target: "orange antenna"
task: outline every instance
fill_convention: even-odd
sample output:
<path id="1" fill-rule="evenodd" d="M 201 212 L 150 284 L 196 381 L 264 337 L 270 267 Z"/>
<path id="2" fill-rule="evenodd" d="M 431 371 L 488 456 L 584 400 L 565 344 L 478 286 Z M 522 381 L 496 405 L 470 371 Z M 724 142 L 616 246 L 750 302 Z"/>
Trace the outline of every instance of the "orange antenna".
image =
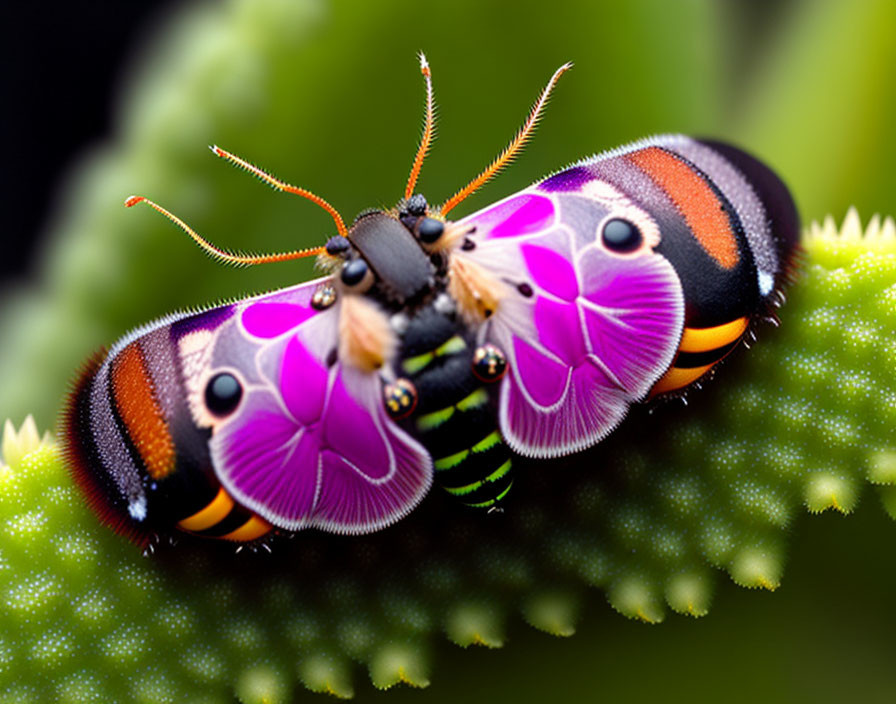
<path id="1" fill-rule="evenodd" d="M 239 157 L 215 145 L 210 148 L 216 155 L 249 172 L 277 190 L 299 195 L 315 203 L 327 211 L 335 222 L 339 234 L 347 237 L 347 229 L 341 216 L 332 205 L 325 200 L 305 189 L 296 187 L 279 180 Z"/>
<path id="2" fill-rule="evenodd" d="M 435 133 L 434 120 L 434 107 L 431 70 L 424 54 L 420 51 L 419 58 L 421 72 L 425 79 L 426 93 L 424 128 L 406 187 L 404 197 L 407 201 L 413 194 L 421 169 L 424 160 L 430 148 Z"/>
<path id="3" fill-rule="evenodd" d="M 561 75 L 572 68 L 573 63 L 566 63 L 557 69 L 533 106 L 526 121 L 510 143 L 488 167 L 468 184 L 456 193 L 441 206 L 440 211 L 442 215 L 446 214 L 492 178 L 511 161 L 525 145 L 531 136 L 540 118 L 551 92 Z"/>
<path id="4" fill-rule="evenodd" d="M 170 220 L 185 232 L 204 250 L 212 257 L 222 262 L 238 266 L 244 266 L 274 262 L 287 261 L 322 254 L 325 250 L 324 246 L 282 253 L 259 255 L 235 253 L 219 248 L 209 242 L 197 233 L 179 218 L 149 199 L 142 196 L 130 196 L 125 201 L 125 207 L 132 207 L 142 202 L 146 204 Z"/>

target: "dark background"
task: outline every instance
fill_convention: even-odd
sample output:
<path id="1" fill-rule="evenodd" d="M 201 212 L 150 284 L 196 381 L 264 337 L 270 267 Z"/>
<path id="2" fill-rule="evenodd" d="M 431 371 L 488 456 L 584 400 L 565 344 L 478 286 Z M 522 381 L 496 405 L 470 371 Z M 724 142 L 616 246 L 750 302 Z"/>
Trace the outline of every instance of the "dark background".
<path id="1" fill-rule="evenodd" d="M 0 111 L 0 134 L 3 144 L 3 163 L 0 169 L 0 191 L 4 253 L 0 260 L 0 280 L 23 280 L 34 270 L 41 230 L 45 228 L 56 190 L 67 169 L 76 163 L 78 157 L 113 130 L 116 86 L 127 79 L 127 69 L 143 40 L 177 1 L 159 0 L 150 3 L 137 2 L 43 3 L 11 2 L 0 3 L 0 96 L 5 107 Z"/>

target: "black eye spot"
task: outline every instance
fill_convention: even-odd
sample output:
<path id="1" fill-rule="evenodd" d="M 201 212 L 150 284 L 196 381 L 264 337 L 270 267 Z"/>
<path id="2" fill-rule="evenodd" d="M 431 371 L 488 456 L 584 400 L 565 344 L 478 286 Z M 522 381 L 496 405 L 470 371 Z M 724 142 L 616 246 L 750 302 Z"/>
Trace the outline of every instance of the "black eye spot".
<path id="1" fill-rule="evenodd" d="M 205 402 L 209 411 L 215 415 L 223 417 L 233 412 L 239 404 L 243 392 L 239 381 L 231 373 L 223 372 L 212 377 L 207 384 L 205 392 Z"/>
<path id="2" fill-rule="evenodd" d="M 623 219 L 615 218 L 608 221 L 604 224 L 602 235 L 602 239 L 604 246 L 611 251 L 622 253 L 632 252 L 640 247 L 643 241 L 643 236 L 640 230 L 636 225 L 629 221 Z"/>
<path id="3" fill-rule="evenodd" d="M 354 286 L 360 283 L 364 278 L 368 271 L 368 267 L 367 263 L 364 259 L 358 258 L 347 262 L 342 268 L 341 277 L 342 282 L 347 286 Z"/>
<path id="4" fill-rule="evenodd" d="M 330 255 L 335 256 L 343 254 L 348 251 L 351 247 L 349 240 L 342 236 L 338 235 L 330 238 L 326 244 L 325 248 L 327 253 Z"/>
<path id="5" fill-rule="evenodd" d="M 425 217 L 420 222 L 417 229 L 419 238 L 423 243 L 432 244 L 440 238 L 444 231 L 444 224 L 440 221 L 433 218 Z"/>
<path id="6" fill-rule="evenodd" d="M 424 215 L 427 209 L 427 202 L 424 196 L 418 193 L 411 196 L 406 203 L 406 209 L 409 214 L 417 217 Z"/>

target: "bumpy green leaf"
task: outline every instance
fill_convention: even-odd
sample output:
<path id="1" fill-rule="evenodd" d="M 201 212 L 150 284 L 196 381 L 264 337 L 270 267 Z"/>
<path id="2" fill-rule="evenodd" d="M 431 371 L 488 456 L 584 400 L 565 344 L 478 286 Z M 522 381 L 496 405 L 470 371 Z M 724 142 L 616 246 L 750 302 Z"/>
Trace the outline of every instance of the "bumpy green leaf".
<path id="1" fill-rule="evenodd" d="M 572 635 L 583 603 L 595 599 L 597 586 L 621 614 L 652 623 L 664 620 L 667 610 L 698 617 L 709 612 L 715 579 L 726 572 L 740 586 L 774 589 L 782 582 L 788 528 L 803 511 L 851 511 L 871 482 L 892 514 L 896 508 L 896 449 L 892 441 L 896 416 L 896 226 L 873 219 L 864 234 L 853 211 L 838 235 L 831 221 L 806 236 L 803 272 L 781 314 L 781 329 L 762 328 L 756 348 L 737 355 L 706 390 L 690 393 L 687 408 L 677 402 L 635 411 L 612 438 L 579 457 L 524 467 L 505 515 L 467 516 L 436 491 L 406 520 L 373 536 L 348 538 L 309 533 L 273 544 L 273 554 L 234 553 L 231 547 L 185 538 L 177 545 L 160 544 L 149 558 L 96 524 L 67 477 L 54 442 L 40 438 L 32 421 L 17 432 L 6 426 L 0 475 L 0 687 L 3 701 L 124 702 L 288 702 L 298 687 L 351 698 L 358 669 L 366 669 L 375 687 L 426 686 L 439 669 L 430 659 L 439 632 L 460 645 L 503 646 L 507 621 L 523 620 L 552 634 Z"/>

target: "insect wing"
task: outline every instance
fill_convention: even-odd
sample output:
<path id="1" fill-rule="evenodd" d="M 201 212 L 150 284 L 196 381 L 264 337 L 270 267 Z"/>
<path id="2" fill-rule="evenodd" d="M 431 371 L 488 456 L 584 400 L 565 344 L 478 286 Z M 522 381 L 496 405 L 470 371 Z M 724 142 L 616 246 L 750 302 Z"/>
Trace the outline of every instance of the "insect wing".
<path id="1" fill-rule="evenodd" d="M 501 291 L 495 313 L 483 323 L 480 335 L 505 350 L 511 368 L 500 390 L 500 426 L 509 445 L 521 455 L 551 457 L 578 451 L 599 441 L 621 421 L 631 403 L 645 396 L 673 359 L 683 326 L 684 303 L 679 278 L 670 264 L 652 250 L 660 235 L 652 218 L 611 187 L 600 184 L 574 194 L 556 194 L 530 188 L 463 220 L 477 228 L 470 238 L 476 246 L 451 255 L 470 259 L 489 273 Z M 609 251 L 601 242 L 601 226 L 611 218 L 624 218 L 639 225 L 646 241 L 638 251 L 622 255 Z"/>
<path id="2" fill-rule="evenodd" d="M 243 359 L 244 397 L 234 413 L 215 425 L 210 444 L 212 461 L 221 484 L 239 502 L 277 526 L 293 531 L 311 526 L 338 533 L 366 533 L 386 526 L 409 512 L 429 489 L 432 473 L 430 457 L 422 447 L 389 419 L 382 404 L 382 383 L 377 374 L 365 373 L 335 360 L 340 302 L 321 312 L 312 306 L 311 299 L 320 282 L 314 282 L 242 303 L 234 317 L 234 327 L 215 344 L 214 358 L 227 369 L 229 356 Z"/>

